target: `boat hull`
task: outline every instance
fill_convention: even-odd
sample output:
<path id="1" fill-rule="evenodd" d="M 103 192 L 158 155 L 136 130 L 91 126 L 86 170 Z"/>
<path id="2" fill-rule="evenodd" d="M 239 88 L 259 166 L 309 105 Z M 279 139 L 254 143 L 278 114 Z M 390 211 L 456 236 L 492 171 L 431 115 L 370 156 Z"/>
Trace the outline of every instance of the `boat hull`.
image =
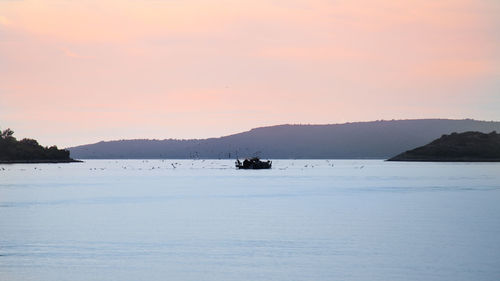
<path id="1" fill-rule="evenodd" d="M 246 159 L 242 162 L 241 163 L 238 159 L 235 164 L 235 165 L 237 169 L 270 169 L 272 166 L 272 161 L 261 161 L 257 158 L 253 158 L 251 159 Z"/>

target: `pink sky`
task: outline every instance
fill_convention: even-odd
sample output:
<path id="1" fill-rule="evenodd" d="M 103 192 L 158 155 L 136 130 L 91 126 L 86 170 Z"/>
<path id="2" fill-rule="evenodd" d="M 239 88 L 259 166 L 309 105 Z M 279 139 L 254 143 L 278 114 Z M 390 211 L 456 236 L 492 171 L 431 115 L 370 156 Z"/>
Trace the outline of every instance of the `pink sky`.
<path id="1" fill-rule="evenodd" d="M 72 146 L 104 140 L 138 138 L 195 138 L 216 137 L 247 130 L 254 127 L 287 123 L 336 123 L 367 120 L 417 118 L 470 118 L 500 121 L 500 0 L 412 1 L 350 1 L 290 0 L 286 1 L 138 0 L 99 0 L 77 1 L 53 0 L 0 0 L 0 128 L 13 128 L 18 138 L 33 137 L 44 145 Z"/>

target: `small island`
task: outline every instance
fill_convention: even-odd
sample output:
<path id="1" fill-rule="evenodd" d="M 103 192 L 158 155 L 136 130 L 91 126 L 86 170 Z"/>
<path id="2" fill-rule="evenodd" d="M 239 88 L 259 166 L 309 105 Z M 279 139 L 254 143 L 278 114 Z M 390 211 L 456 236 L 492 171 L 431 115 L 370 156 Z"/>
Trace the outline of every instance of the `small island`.
<path id="1" fill-rule="evenodd" d="M 500 135 L 494 131 L 489 134 L 478 132 L 453 133 L 449 135 L 445 135 L 424 146 L 413 149 L 400 154 L 387 160 L 389 161 L 415 161 L 438 162 L 500 162 Z"/>
<path id="2" fill-rule="evenodd" d="M 0 131 L 0 164 L 29 163 L 58 163 L 81 162 L 81 161 L 70 158 L 70 152 L 67 150 L 57 148 L 57 146 L 46 147 L 40 146 L 36 140 L 25 138 L 19 141 L 13 136 L 14 132 L 10 129 Z"/>

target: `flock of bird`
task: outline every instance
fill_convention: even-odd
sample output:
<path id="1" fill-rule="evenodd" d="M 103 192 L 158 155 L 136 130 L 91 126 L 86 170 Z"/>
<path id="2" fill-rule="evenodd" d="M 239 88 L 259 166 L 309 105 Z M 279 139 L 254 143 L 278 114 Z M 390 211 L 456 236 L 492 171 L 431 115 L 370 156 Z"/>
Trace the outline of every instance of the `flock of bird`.
<path id="1" fill-rule="evenodd" d="M 121 169 L 126 170 L 155 170 L 168 169 L 173 170 L 182 167 L 188 166 L 188 169 L 233 169 L 234 166 L 204 159 L 195 159 L 188 163 L 172 162 L 164 159 L 162 160 L 141 160 L 141 166 L 137 167 L 136 165 L 131 164 L 127 166 L 122 164 Z M 303 163 L 292 162 L 285 166 L 277 167 L 274 169 L 281 170 L 286 170 L 290 168 L 308 169 L 322 166 L 335 167 L 333 160 L 325 160 L 325 163 L 323 164 L 317 162 L 313 164 L 311 163 L 301 164 Z M 88 171 L 103 171 L 109 168 L 106 167 L 90 167 Z M 160 161 L 163 165 L 154 165 L 148 166 L 147 164 L 151 161 Z M 9 171 L 16 166 L 11 166 L 8 168 L 0 167 L 0 171 Z M 352 168 L 359 169 L 363 169 L 364 165 L 357 166 L 357 165 Z M 33 170 L 42 171 L 41 167 L 33 167 Z M 20 171 L 25 171 L 30 169 L 24 168 L 16 169 Z M 120 163 L 120 160 L 114 160 L 115 163 Z M 60 165 L 56 168 L 62 168 Z"/>

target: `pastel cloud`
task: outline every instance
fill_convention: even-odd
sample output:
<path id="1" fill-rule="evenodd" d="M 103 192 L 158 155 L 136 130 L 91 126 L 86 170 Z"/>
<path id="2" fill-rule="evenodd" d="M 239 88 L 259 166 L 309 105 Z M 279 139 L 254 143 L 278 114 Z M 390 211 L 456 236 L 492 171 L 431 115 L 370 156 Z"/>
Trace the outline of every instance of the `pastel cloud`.
<path id="1" fill-rule="evenodd" d="M 10 22 L 6 17 L 2 16 L 0 16 L 0 25 L 4 25 L 6 26 L 10 24 Z"/>
<path id="2" fill-rule="evenodd" d="M 25 0 L 0 2 L 0 125 L 14 127 L 19 135 L 33 136 L 48 144 L 72 145 L 105 139 L 151 137 L 210 137 L 241 131 L 257 126 L 284 123 L 329 123 L 361 120 L 432 117 L 500 119 L 500 113 L 489 105 L 499 99 L 500 49 L 500 3 L 486 0 L 426 1 L 355 0 L 351 1 L 219 1 L 199 0 L 177 1 L 96 1 Z"/>

